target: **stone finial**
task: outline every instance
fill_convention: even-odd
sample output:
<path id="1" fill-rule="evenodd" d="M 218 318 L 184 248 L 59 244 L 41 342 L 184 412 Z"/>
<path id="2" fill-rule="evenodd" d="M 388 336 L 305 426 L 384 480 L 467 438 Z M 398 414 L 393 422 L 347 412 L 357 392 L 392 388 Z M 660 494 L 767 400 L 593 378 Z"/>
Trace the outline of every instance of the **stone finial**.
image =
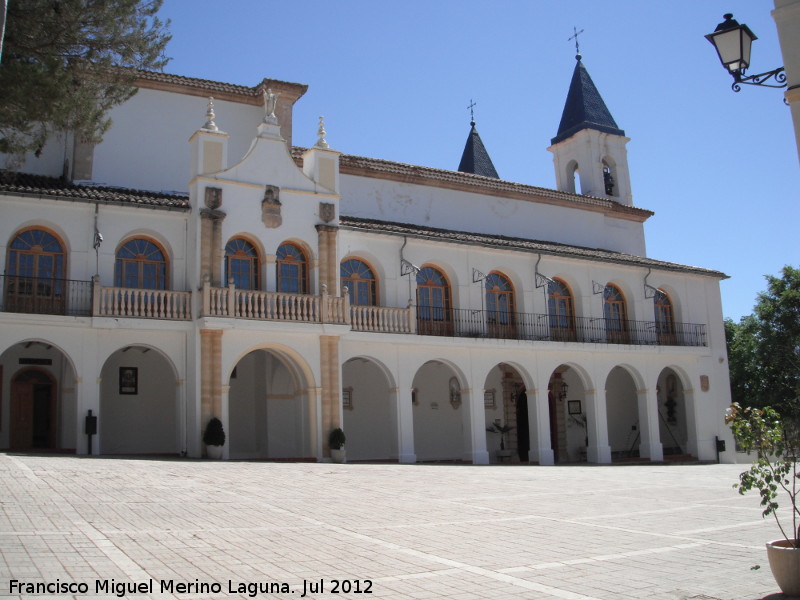
<path id="1" fill-rule="evenodd" d="M 265 112 L 264 123 L 277 124 L 277 119 L 275 112 L 279 95 L 272 92 L 272 90 L 268 88 L 261 93 L 263 93 L 264 107 Z"/>
<path id="2" fill-rule="evenodd" d="M 214 121 L 215 117 L 213 101 L 213 97 L 209 97 L 207 109 L 206 114 L 206 122 L 203 127 L 204 130 L 214 131 L 218 131 L 218 127 Z"/>
<path id="3" fill-rule="evenodd" d="M 326 133 L 324 122 L 324 116 L 319 116 L 318 136 L 318 140 L 314 147 L 321 148 L 329 148 L 329 145 L 325 139 Z"/>

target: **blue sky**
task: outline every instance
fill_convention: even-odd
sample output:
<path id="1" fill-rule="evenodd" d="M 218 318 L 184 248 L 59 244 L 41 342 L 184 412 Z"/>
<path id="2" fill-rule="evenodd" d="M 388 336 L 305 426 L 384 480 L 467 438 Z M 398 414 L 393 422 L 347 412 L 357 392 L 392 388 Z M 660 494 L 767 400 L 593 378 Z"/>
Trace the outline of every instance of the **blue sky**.
<path id="1" fill-rule="evenodd" d="M 649 257 L 720 270 L 732 277 L 721 284 L 724 316 L 736 319 L 750 313 L 766 274 L 777 274 L 785 264 L 799 265 L 800 169 L 790 113 L 779 90 L 748 87 L 736 94 L 705 37 L 729 11 L 760 38 L 753 45 L 751 74 L 783 65 L 771 10 L 773 0 L 673 0 L 667 3 L 636 0 L 483 0 L 338 0 L 227 0 L 166 0 L 160 16 L 172 19 L 169 73 L 252 86 L 266 77 L 308 84 L 308 92 L 294 107 L 294 144 L 307 146 L 315 143 L 318 115 L 325 115 L 328 143 L 341 152 L 440 168 L 456 170 L 469 130 L 469 102 L 473 99 L 478 130 L 501 178 L 536 186 L 556 187 L 551 153 L 545 151 L 557 129 L 575 62 L 573 27 L 585 30 L 579 37 L 583 61 L 619 126 L 626 131 L 634 204 L 657 213 L 645 224 Z M 224 114 L 216 119 L 224 129 Z"/>

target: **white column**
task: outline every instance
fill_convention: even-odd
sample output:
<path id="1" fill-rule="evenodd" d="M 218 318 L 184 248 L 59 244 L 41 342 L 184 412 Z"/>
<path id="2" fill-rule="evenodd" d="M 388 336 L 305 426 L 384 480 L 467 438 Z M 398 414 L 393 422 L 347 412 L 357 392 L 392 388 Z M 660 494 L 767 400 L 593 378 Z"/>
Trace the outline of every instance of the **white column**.
<path id="1" fill-rule="evenodd" d="M 608 440 L 608 431 L 606 397 L 606 390 L 585 390 L 587 418 L 587 428 L 589 444 L 587 450 L 587 460 L 591 463 L 611 464 L 611 450 Z"/>
<path id="2" fill-rule="evenodd" d="M 323 461 L 323 441 L 324 439 L 322 431 L 322 387 L 318 387 L 308 388 L 306 392 L 306 398 L 308 405 L 308 415 L 309 447 L 319 463 Z"/>
<path id="3" fill-rule="evenodd" d="M 397 424 L 398 446 L 398 460 L 402 463 L 415 463 L 417 459 L 414 446 L 414 436 L 412 394 L 412 388 L 410 384 L 406 385 L 401 385 L 407 382 L 401 382 L 401 384 L 397 389 L 396 416 Z"/>
<path id="4" fill-rule="evenodd" d="M 226 433 L 226 439 L 223 448 L 222 460 L 228 460 L 230 455 L 230 444 L 231 446 L 230 431 L 229 404 L 229 399 L 230 385 L 224 385 L 220 387 L 220 393 L 221 415 Z"/>
<path id="5" fill-rule="evenodd" d="M 798 33 L 800 29 L 800 0 L 774 0 L 775 9 L 771 13 L 776 24 L 785 69 L 787 88 L 785 95 L 786 100 L 789 104 L 794 124 L 794 129 L 799 157 L 800 155 L 800 37 Z"/>
<path id="6" fill-rule="evenodd" d="M 479 389 L 479 393 L 471 393 L 474 388 L 461 391 L 462 403 L 460 409 L 468 411 L 463 415 L 465 430 L 469 432 L 469 436 L 465 438 L 465 445 L 470 442 L 465 450 L 465 458 L 475 464 L 489 464 L 489 455 L 486 445 L 486 427 L 483 389 Z"/>
<path id="7" fill-rule="evenodd" d="M 75 370 L 76 418 L 76 454 L 82 455 L 88 453 L 88 438 L 85 432 L 85 418 L 92 409 L 92 416 L 97 416 L 97 435 L 92 436 L 92 454 L 96 455 L 102 453 L 102 436 L 103 420 L 100 409 L 101 400 L 102 368 L 107 356 L 100 358 L 97 351 L 97 337 L 86 335 L 80 357 L 74 356 Z"/>
<path id="8" fill-rule="evenodd" d="M 390 433 L 393 437 L 390 444 L 390 458 L 400 461 L 399 417 L 398 410 L 400 399 L 399 388 L 388 388 L 387 395 L 389 406 Z"/>
<path id="9" fill-rule="evenodd" d="M 549 399 L 547 385 L 541 388 L 528 391 L 528 410 L 529 430 L 532 434 L 530 446 L 530 460 L 541 465 L 554 465 L 554 457 L 550 429 Z"/>
<path id="10" fill-rule="evenodd" d="M 648 458 L 652 461 L 663 461 L 663 446 L 660 440 L 660 436 L 657 397 L 655 390 L 647 389 L 637 391 L 637 399 L 639 420 L 640 446 L 639 448 L 641 457 Z"/>
<path id="11" fill-rule="evenodd" d="M 697 409 L 695 401 L 695 394 L 693 389 L 684 388 L 683 392 L 686 415 L 687 437 L 687 447 L 686 451 L 692 456 L 700 458 L 699 431 L 697 425 L 698 421 L 696 413 Z M 716 448 L 714 448 L 714 458 L 716 458 Z"/>

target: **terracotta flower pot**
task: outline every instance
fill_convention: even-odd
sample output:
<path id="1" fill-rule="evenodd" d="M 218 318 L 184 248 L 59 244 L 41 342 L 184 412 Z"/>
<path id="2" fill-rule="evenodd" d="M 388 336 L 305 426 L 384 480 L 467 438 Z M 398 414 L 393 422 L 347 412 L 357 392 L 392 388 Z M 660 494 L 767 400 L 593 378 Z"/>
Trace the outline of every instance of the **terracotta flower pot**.
<path id="1" fill-rule="evenodd" d="M 800 548 L 792 547 L 792 543 L 784 539 L 780 539 L 766 544 L 768 558 L 773 577 L 784 595 L 789 596 L 800 596 Z"/>

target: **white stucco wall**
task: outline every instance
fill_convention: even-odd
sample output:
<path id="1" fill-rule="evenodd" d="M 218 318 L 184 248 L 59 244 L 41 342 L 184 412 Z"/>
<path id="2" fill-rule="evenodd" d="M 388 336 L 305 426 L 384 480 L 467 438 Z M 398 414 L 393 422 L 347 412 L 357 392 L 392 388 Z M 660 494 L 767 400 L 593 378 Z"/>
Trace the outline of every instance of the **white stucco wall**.
<path id="1" fill-rule="evenodd" d="M 601 248 L 638 255 L 645 255 L 643 224 L 605 216 L 603 213 L 549 204 L 508 199 L 466 192 L 350 175 L 341 175 L 342 195 L 341 214 L 349 216 L 444 228 L 459 231 L 474 232 L 557 242 L 595 248 Z"/>

